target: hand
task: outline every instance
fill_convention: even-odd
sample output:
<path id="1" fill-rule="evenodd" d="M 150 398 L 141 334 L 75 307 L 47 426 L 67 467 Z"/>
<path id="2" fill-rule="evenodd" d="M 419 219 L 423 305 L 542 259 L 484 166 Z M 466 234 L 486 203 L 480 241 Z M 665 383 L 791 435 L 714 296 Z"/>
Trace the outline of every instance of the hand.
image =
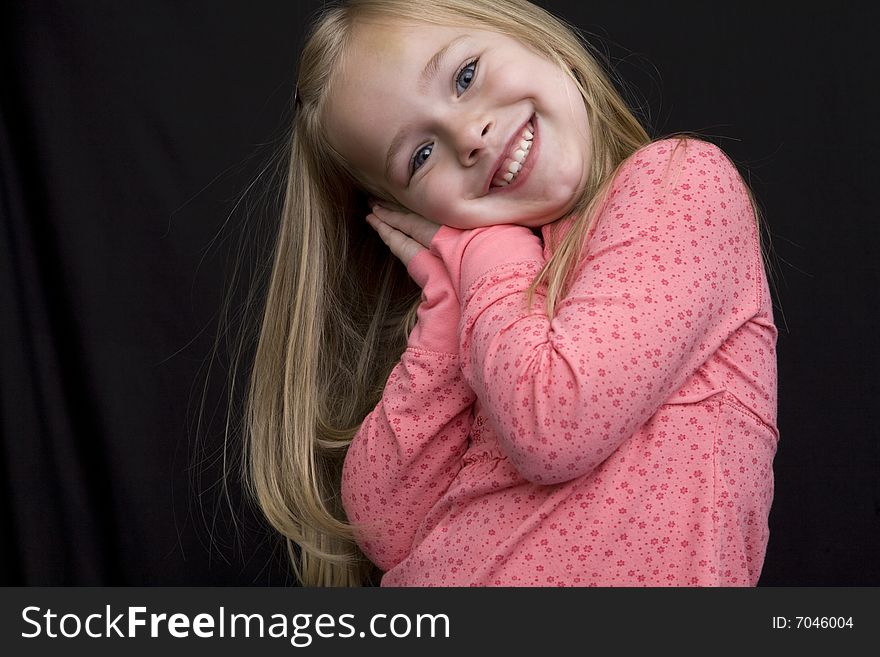
<path id="1" fill-rule="evenodd" d="M 408 266 L 410 262 L 419 252 L 430 248 L 431 241 L 441 226 L 415 213 L 394 211 L 376 204 L 372 208 L 373 212 L 367 216 L 367 221 L 377 232 L 382 240 L 390 249 L 394 255 L 400 259 L 404 266 Z"/>
<path id="2" fill-rule="evenodd" d="M 396 257 L 402 261 L 412 278 L 422 289 L 422 297 L 417 312 L 417 321 L 408 339 L 408 346 L 449 354 L 458 354 L 458 326 L 460 319 L 460 306 L 456 293 L 456 287 L 440 258 L 430 252 L 431 242 L 442 226 L 414 213 L 391 210 L 379 205 L 371 199 L 372 213 L 367 216 L 367 220 Z"/>

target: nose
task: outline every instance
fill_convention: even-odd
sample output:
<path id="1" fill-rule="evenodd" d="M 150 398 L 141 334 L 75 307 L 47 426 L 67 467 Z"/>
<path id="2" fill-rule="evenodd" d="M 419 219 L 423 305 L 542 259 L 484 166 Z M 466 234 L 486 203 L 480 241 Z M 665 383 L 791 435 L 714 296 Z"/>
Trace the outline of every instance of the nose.
<path id="1" fill-rule="evenodd" d="M 477 163 L 486 151 L 495 122 L 484 114 L 474 117 L 469 117 L 464 120 L 460 119 L 453 133 L 456 151 L 462 166 L 471 166 Z"/>

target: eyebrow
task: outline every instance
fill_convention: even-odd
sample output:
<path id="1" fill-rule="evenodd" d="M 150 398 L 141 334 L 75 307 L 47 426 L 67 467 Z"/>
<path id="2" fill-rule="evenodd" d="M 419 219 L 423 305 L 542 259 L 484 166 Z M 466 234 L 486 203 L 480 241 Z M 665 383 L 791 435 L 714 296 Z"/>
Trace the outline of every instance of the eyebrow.
<path id="1" fill-rule="evenodd" d="M 425 94 L 428 87 L 435 77 L 441 68 L 442 61 L 449 49 L 461 41 L 470 37 L 470 34 L 463 34 L 453 39 L 439 50 L 429 59 L 419 77 L 417 85 L 419 92 Z M 390 145 L 386 155 L 385 168 L 385 179 L 390 178 L 390 172 L 394 160 L 408 135 L 406 130 L 403 129 L 397 132 Z"/>

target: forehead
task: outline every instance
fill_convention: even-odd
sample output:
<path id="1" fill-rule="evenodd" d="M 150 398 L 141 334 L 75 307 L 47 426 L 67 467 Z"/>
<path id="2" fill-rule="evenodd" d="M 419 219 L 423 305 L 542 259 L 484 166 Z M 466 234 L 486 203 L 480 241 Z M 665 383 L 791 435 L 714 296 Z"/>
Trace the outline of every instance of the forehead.
<path id="1" fill-rule="evenodd" d="M 377 81 L 384 78 L 385 83 L 390 78 L 402 81 L 415 81 L 400 74 L 407 72 L 417 73 L 421 70 L 428 58 L 452 39 L 467 34 L 478 34 L 482 36 L 495 34 L 470 27 L 405 23 L 400 20 L 378 23 L 359 23 L 354 27 L 350 43 L 337 76 L 333 91 L 361 91 L 374 85 L 369 78 Z"/>
<path id="2" fill-rule="evenodd" d="M 418 88 L 419 76 L 427 61 L 441 48 L 455 38 L 466 34 L 483 37 L 495 33 L 457 26 L 416 25 L 396 22 L 357 24 L 339 70 L 334 73 L 325 114 L 325 123 L 331 145 L 372 182 L 384 186 L 384 162 L 385 152 L 396 131 L 418 113 L 421 106 L 432 100 Z"/>

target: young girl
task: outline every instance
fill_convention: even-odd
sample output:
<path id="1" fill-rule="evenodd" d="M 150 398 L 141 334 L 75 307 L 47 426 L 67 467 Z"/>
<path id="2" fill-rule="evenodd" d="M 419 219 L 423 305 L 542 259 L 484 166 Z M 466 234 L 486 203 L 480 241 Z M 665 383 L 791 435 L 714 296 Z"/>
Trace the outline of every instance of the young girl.
<path id="1" fill-rule="evenodd" d="M 651 141 L 575 32 L 541 9 L 522 0 L 360 0 L 324 11 L 301 55 L 286 197 L 248 402 L 248 479 L 266 517 L 287 538 L 294 569 L 304 585 L 460 586 L 755 585 L 767 546 L 776 441 L 776 329 L 763 265 L 755 205 L 736 168 L 717 147 L 692 137 Z"/>

